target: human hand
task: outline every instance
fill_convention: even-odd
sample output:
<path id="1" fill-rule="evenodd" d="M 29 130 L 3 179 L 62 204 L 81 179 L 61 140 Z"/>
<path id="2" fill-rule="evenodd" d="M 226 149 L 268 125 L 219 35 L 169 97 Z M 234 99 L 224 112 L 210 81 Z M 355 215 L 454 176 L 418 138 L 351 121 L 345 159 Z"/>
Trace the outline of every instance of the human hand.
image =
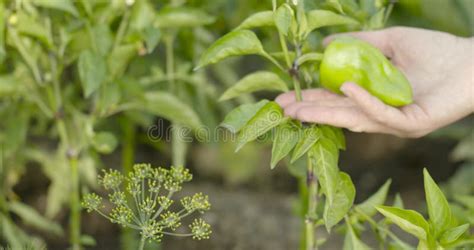
<path id="1" fill-rule="evenodd" d="M 302 91 L 303 101 L 297 103 L 294 92 L 289 92 L 278 96 L 276 100 L 284 109 L 286 115 L 304 122 L 327 124 L 339 127 L 343 127 L 355 132 L 363 132 L 391 134 L 402 137 L 421 137 L 439 128 L 454 122 L 474 112 L 474 38 L 461 38 L 445 33 L 413 28 L 395 27 L 378 31 L 349 33 L 347 34 L 366 41 L 380 49 L 391 60 L 393 64 L 403 72 L 411 84 L 413 89 L 414 103 L 400 108 L 388 106 L 355 83 L 345 83 L 340 87 L 345 96 L 335 94 L 324 89 L 314 89 Z M 328 44 L 335 36 L 325 38 L 324 44 Z"/>

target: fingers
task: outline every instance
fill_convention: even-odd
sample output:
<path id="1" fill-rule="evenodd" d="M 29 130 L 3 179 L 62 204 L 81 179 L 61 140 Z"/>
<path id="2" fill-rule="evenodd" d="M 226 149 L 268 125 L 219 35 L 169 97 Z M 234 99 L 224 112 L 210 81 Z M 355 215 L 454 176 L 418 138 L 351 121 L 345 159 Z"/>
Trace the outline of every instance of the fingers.
<path id="1" fill-rule="evenodd" d="M 391 133 L 390 129 L 384 127 L 377 123 L 372 121 L 366 117 L 364 113 L 360 111 L 357 107 L 329 107 L 307 106 L 299 109 L 295 114 L 294 118 L 304 122 L 308 122 L 321 124 L 325 124 L 338 127 L 346 128 L 354 132 L 384 133 Z"/>
<path id="2" fill-rule="evenodd" d="M 349 107 L 354 106 L 354 104 L 349 98 L 345 97 L 338 97 L 340 98 L 336 98 L 329 100 L 307 101 L 298 102 L 294 102 L 284 107 L 284 112 L 286 116 L 294 117 L 297 111 L 302 108 L 305 107 L 311 107 L 309 106 L 318 107 Z"/>
<path id="3" fill-rule="evenodd" d="M 404 119 L 403 115 L 401 111 L 385 104 L 377 98 L 370 94 L 366 90 L 354 83 L 346 83 L 341 87 L 341 91 L 348 97 L 368 116 L 375 121 L 382 124 L 387 124 L 393 127 L 404 126 L 401 124 Z"/>
<path id="4" fill-rule="evenodd" d="M 340 98 L 341 96 L 324 89 L 309 89 L 311 90 L 306 90 L 302 91 L 302 97 L 304 101 L 310 101 L 325 100 L 337 98 Z M 275 100 L 280 106 L 284 107 L 296 101 L 295 93 L 296 92 L 292 91 L 279 95 Z"/>
<path id="5" fill-rule="evenodd" d="M 348 35 L 365 41 L 371 44 L 381 50 L 383 54 L 389 57 L 393 57 L 393 45 L 395 44 L 398 37 L 397 32 L 400 28 L 389 28 L 385 29 L 376 31 L 356 32 L 345 33 L 333 35 L 325 38 L 323 42 L 326 46 L 333 40 L 338 36 L 344 35 Z"/>

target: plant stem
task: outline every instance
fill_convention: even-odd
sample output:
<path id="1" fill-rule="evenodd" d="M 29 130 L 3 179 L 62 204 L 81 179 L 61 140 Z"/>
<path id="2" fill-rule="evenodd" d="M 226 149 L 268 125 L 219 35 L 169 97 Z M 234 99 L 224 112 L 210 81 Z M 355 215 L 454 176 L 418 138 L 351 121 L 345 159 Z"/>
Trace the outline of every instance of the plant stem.
<path id="1" fill-rule="evenodd" d="M 317 219 L 317 208 L 318 196 L 317 198 L 318 188 L 317 178 L 314 174 L 314 170 L 312 162 L 310 155 L 307 155 L 307 175 L 308 197 L 308 209 L 305 222 L 306 224 L 305 230 L 306 240 L 306 250 L 313 250 L 317 249 L 315 230 L 316 228 L 315 223 Z"/>
<path id="2" fill-rule="evenodd" d="M 291 62 L 289 54 L 287 45 L 284 37 L 282 33 L 281 35 L 281 32 L 277 32 L 279 33 L 279 38 L 281 47 L 284 54 L 286 63 L 287 63 L 287 67 L 290 68 L 291 66 Z"/>
<path id="3" fill-rule="evenodd" d="M 81 210 L 80 203 L 79 183 L 78 162 L 78 152 L 71 148 L 69 138 L 64 120 L 64 119 L 58 116 L 56 123 L 59 135 L 62 145 L 66 151 L 66 155 L 70 169 L 71 173 L 71 182 L 70 207 L 70 213 L 71 213 L 69 222 L 70 236 L 70 241 L 73 250 L 80 250 L 81 248 L 80 240 L 81 232 L 81 226 L 80 222 L 81 218 L 80 211 Z"/>
<path id="4" fill-rule="evenodd" d="M 138 250 L 143 250 L 145 245 L 146 240 L 143 234 L 141 237 L 140 244 Z"/>
<path id="5" fill-rule="evenodd" d="M 302 52 L 301 51 L 301 47 L 299 43 L 295 41 L 296 58 L 294 62 L 293 63 L 292 67 L 289 72 L 290 72 L 290 74 L 293 79 L 294 83 L 294 87 L 297 101 L 302 101 L 301 86 L 298 73 L 299 71 L 299 66 L 297 62 L 297 59 L 301 57 Z"/>
<path id="6" fill-rule="evenodd" d="M 181 125 L 173 122 L 172 125 L 172 134 L 171 138 L 172 152 L 172 164 L 175 166 L 184 166 L 185 162 L 187 148 L 187 144 L 180 136 L 180 132 L 183 128 Z M 174 65 L 174 33 L 164 37 L 165 48 L 166 52 L 166 76 L 168 80 L 170 91 L 174 94 L 179 97 L 179 90 L 175 84 L 174 73 L 175 72 Z"/>
<path id="7" fill-rule="evenodd" d="M 293 76 L 294 82 L 294 88 L 296 97 L 296 101 L 301 101 L 303 100 L 301 90 L 301 86 L 298 76 Z"/>
<path id="8" fill-rule="evenodd" d="M 280 70 L 285 72 L 286 71 L 284 67 L 274 58 L 272 56 L 265 52 L 265 53 L 260 54 L 267 59 L 280 69 Z"/>
<path id="9" fill-rule="evenodd" d="M 4 164 L 4 158 L 3 143 L 1 143 L 0 146 L 0 213 L 2 213 L 5 215 L 3 216 L 8 216 L 8 210 L 7 203 L 4 191 L 4 182 L 6 174 L 6 170 Z"/>
<path id="10" fill-rule="evenodd" d="M 80 200 L 79 187 L 78 162 L 77 155 L 69 155 L 69 162 L 71 170 L 72 191 L 70 203 L 71 216 L 70 217 L 70 234 L 72 246 L 72 250 L 77 250 L 81 249 L 80 240 Z"/>
<path id="11" fill-rule="evenodd" d="M 164 37 L 164 41 L 166 53 L 166 77 L 170 85 L 169 87 L 172 93 L 176 92 L 175 80 L 173 76 L 174 76 L 174 45 L 173 43 L 174 39 L 173 35 L 169 35 Z"/>
<path id="12" fill-rule="evenodd" d="M 116 49 L 120 44 L 126 32 L 130 16 L 131 12 L 129 7 L 127 7 L 120 23 L 119 26 L 116 37 L 115 38 L 113 46 L 113 49 Z"/>
<path id="13" fill-rule="evenodd" d="M 35 60 L 27 50 L 16 29 L 10 29 L 10 31 L 11 37 L 18 51 L 24 60 L 31 72 L 37 84 L 42 84 L 42 80 L 40 71 Z"/>
<path id="14" fill-rule="evenodd" d="M 133 162 L 134 164 L 135 144 L 136 141 L 135 136 L 135 127 L 133 123 L 126 118 L 120 120 L 124 138 L 122 148 L 122 169 L 125 176 L 128 176 L 131 171 L 132 173 Z M 121 231 L 121 235 L 120 237 L 122 249 L 131 249 L 136 248 L 136 244 L 137 242 L 134 238 L 134 231 L 129 228 L 123 228 Z M 124 189 L 129 183 L 124 182 Z M 129 196 L 129 202 L 133 202 L 131 198 Z"/>
<path id="15" fill-rule="evenodd" d="M 391 2 L 387 8 L 386 12 L 385 13 L 384 21 L 384 25 L 386 24 L 393 10 L 393 9 L 395 2 Z"/>

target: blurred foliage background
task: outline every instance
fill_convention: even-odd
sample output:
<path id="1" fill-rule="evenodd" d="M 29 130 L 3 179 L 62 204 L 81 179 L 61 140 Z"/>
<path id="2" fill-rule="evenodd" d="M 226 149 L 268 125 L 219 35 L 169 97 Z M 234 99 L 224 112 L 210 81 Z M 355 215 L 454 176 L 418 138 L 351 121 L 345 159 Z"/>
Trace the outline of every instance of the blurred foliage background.
<path id="1" fill-rule="evenodd" d="M 209 242 L 196 242 L 177 239 L 165 239 L 163 249 L 292 249 L 298 240 L 298 222 L 291 218 L 299 210 L 294 205 L 297 184 L 283 167 L 271 172 L 268 167 L 270 147 L 264 142 L 251 144 L 235 155 L 233 143 L 220 141 L 212 135 L 201 142 L 184 143 L 174 140 L 173 132 L 165 130 L 172 124 L 193 127 L 204 125 L 214 131 L 225 114 L 236 105 L 255 101 L 255 96 L 246 96 L 231 102 L 217 103 L 218 96 L 247 72 L 266 66 L 260 59 L 250 56 L 240 60 L 232 59 L 203 71 L 193 71 L 197 58 L 214 40 L 238 26 L 243 19 L 254 12 L 271 9 L 271 1 L 203 0 L 0 0 L 0 143 L 1 147 L 0 178 L 0 245 L 20 249 L 27 245 L 33 248 L 65 249 L 74 220 L 80 193 L 97 187 L 96 173 L 103 168 L 115 168 L 128 173 L 134 162 L 150 162 L 154 165 L 185 164 L 194 171 L 196 183 L 189 189 L 198 188 L 208 191 L 215 208 L 208 219 L 214 223 L 215 233 Z M 442 181 L 449 198 L 458 202 L 457 212 L 473 225 L 474 134 L 472 116 L 422 139 L 410 140 L 378 135 L 360 135 L 348 133 L 348 151 L 342 155 L 341 168 L 350 173 L 358 189 L 357 200 L 363 199 L 388 178 L 393 177 L 395 189 L 405 195 L 409 207 L 421 207 L 422 186 L 421 169 L 427 165 L 437 181 Z M 402 25 L 439 30 L 465 37 L 474 35 L 474 2 L 470 0 L 400 0 L 396 4 L 388 26 Z M 89 249 L 112 249 L 133 247 L 133 235 L 92 215 L 82 217 L 82 233 L 77 240 Z M 345 31 L 344 27 L 326 29 L 312 35 L 311 50 L 321 50 L 320 40 L 329 33 Z M 278 39 L 265 29 L 257 34 L 268 48 L 278 48 Z M 325 6 L 323 0 L 304 0 L 307 8 Z M 367 6 L 375 0 L 358 0 L 361 6 Z M 270 93 L 259 93 L 268 98 L 275 97 Z M 172 141 L 162 139 L 169 134 Z"/>

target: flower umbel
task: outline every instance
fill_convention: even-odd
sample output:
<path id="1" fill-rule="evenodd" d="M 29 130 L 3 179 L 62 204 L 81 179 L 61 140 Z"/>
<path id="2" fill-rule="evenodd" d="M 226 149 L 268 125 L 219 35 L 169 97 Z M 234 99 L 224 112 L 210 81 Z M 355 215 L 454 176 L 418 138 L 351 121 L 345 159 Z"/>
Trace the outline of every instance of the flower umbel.
<path id="1" fill-rule="evenodd" d="M 100 209 L 100 207 L 102 203 L 102 199 L 101 197 L 94 193 L 89 193 L 84 196 L 84 198 L 82 202 L 82 205 L 85 209 L 86 207 L 87 212 L 91 212 L 91 211 Z"/>
<path id="2" fill-rule="evenodd" d="M 193 235 L 193 239 L 201 240 L 205 239 L 209 239 L 211 232 L 212 234 L 211 227 L 211 226 L 202 219 L 200 217 L 199 219 L 195 219 L 191 225 L 190 226 Z"/>
<path id="3" fill-rule="evenodd" d="M 108 202 L 102 202 L 102 197 L 94 193 L 86 194 L 83 199 L 82 206 L 89 212 L 95 211 L 114 223 L 140 231 L 141 236 L 143 240 L 160 242 L 163 235 L 182 236 L 191 236 L 196 240 L 208 239 L 211 232 L 210 225 L 200 219 L 195 219 L 190 226 L 191 233 L 178 233 L 174 232 L 182 225 L 184 218 L 196 212 L 202 213 L 210 209 L 209 196 L 199 193 L 180 199 L 181 209 L 178 204 L 174 205 L 173 195 L 182 189 L 182 184 L 192 180 L 192 175 L 189 170 L 181 166 L 168 169 L 160 167 L 156 168 L 148 164 L 136 164 L 131 172 L 126 176 L 116 170 L 103 171 L 98 181 L 108 193 Z M 105 204 L 112 206 L 110 213 L 105 213 L 101 210 Z"/>

